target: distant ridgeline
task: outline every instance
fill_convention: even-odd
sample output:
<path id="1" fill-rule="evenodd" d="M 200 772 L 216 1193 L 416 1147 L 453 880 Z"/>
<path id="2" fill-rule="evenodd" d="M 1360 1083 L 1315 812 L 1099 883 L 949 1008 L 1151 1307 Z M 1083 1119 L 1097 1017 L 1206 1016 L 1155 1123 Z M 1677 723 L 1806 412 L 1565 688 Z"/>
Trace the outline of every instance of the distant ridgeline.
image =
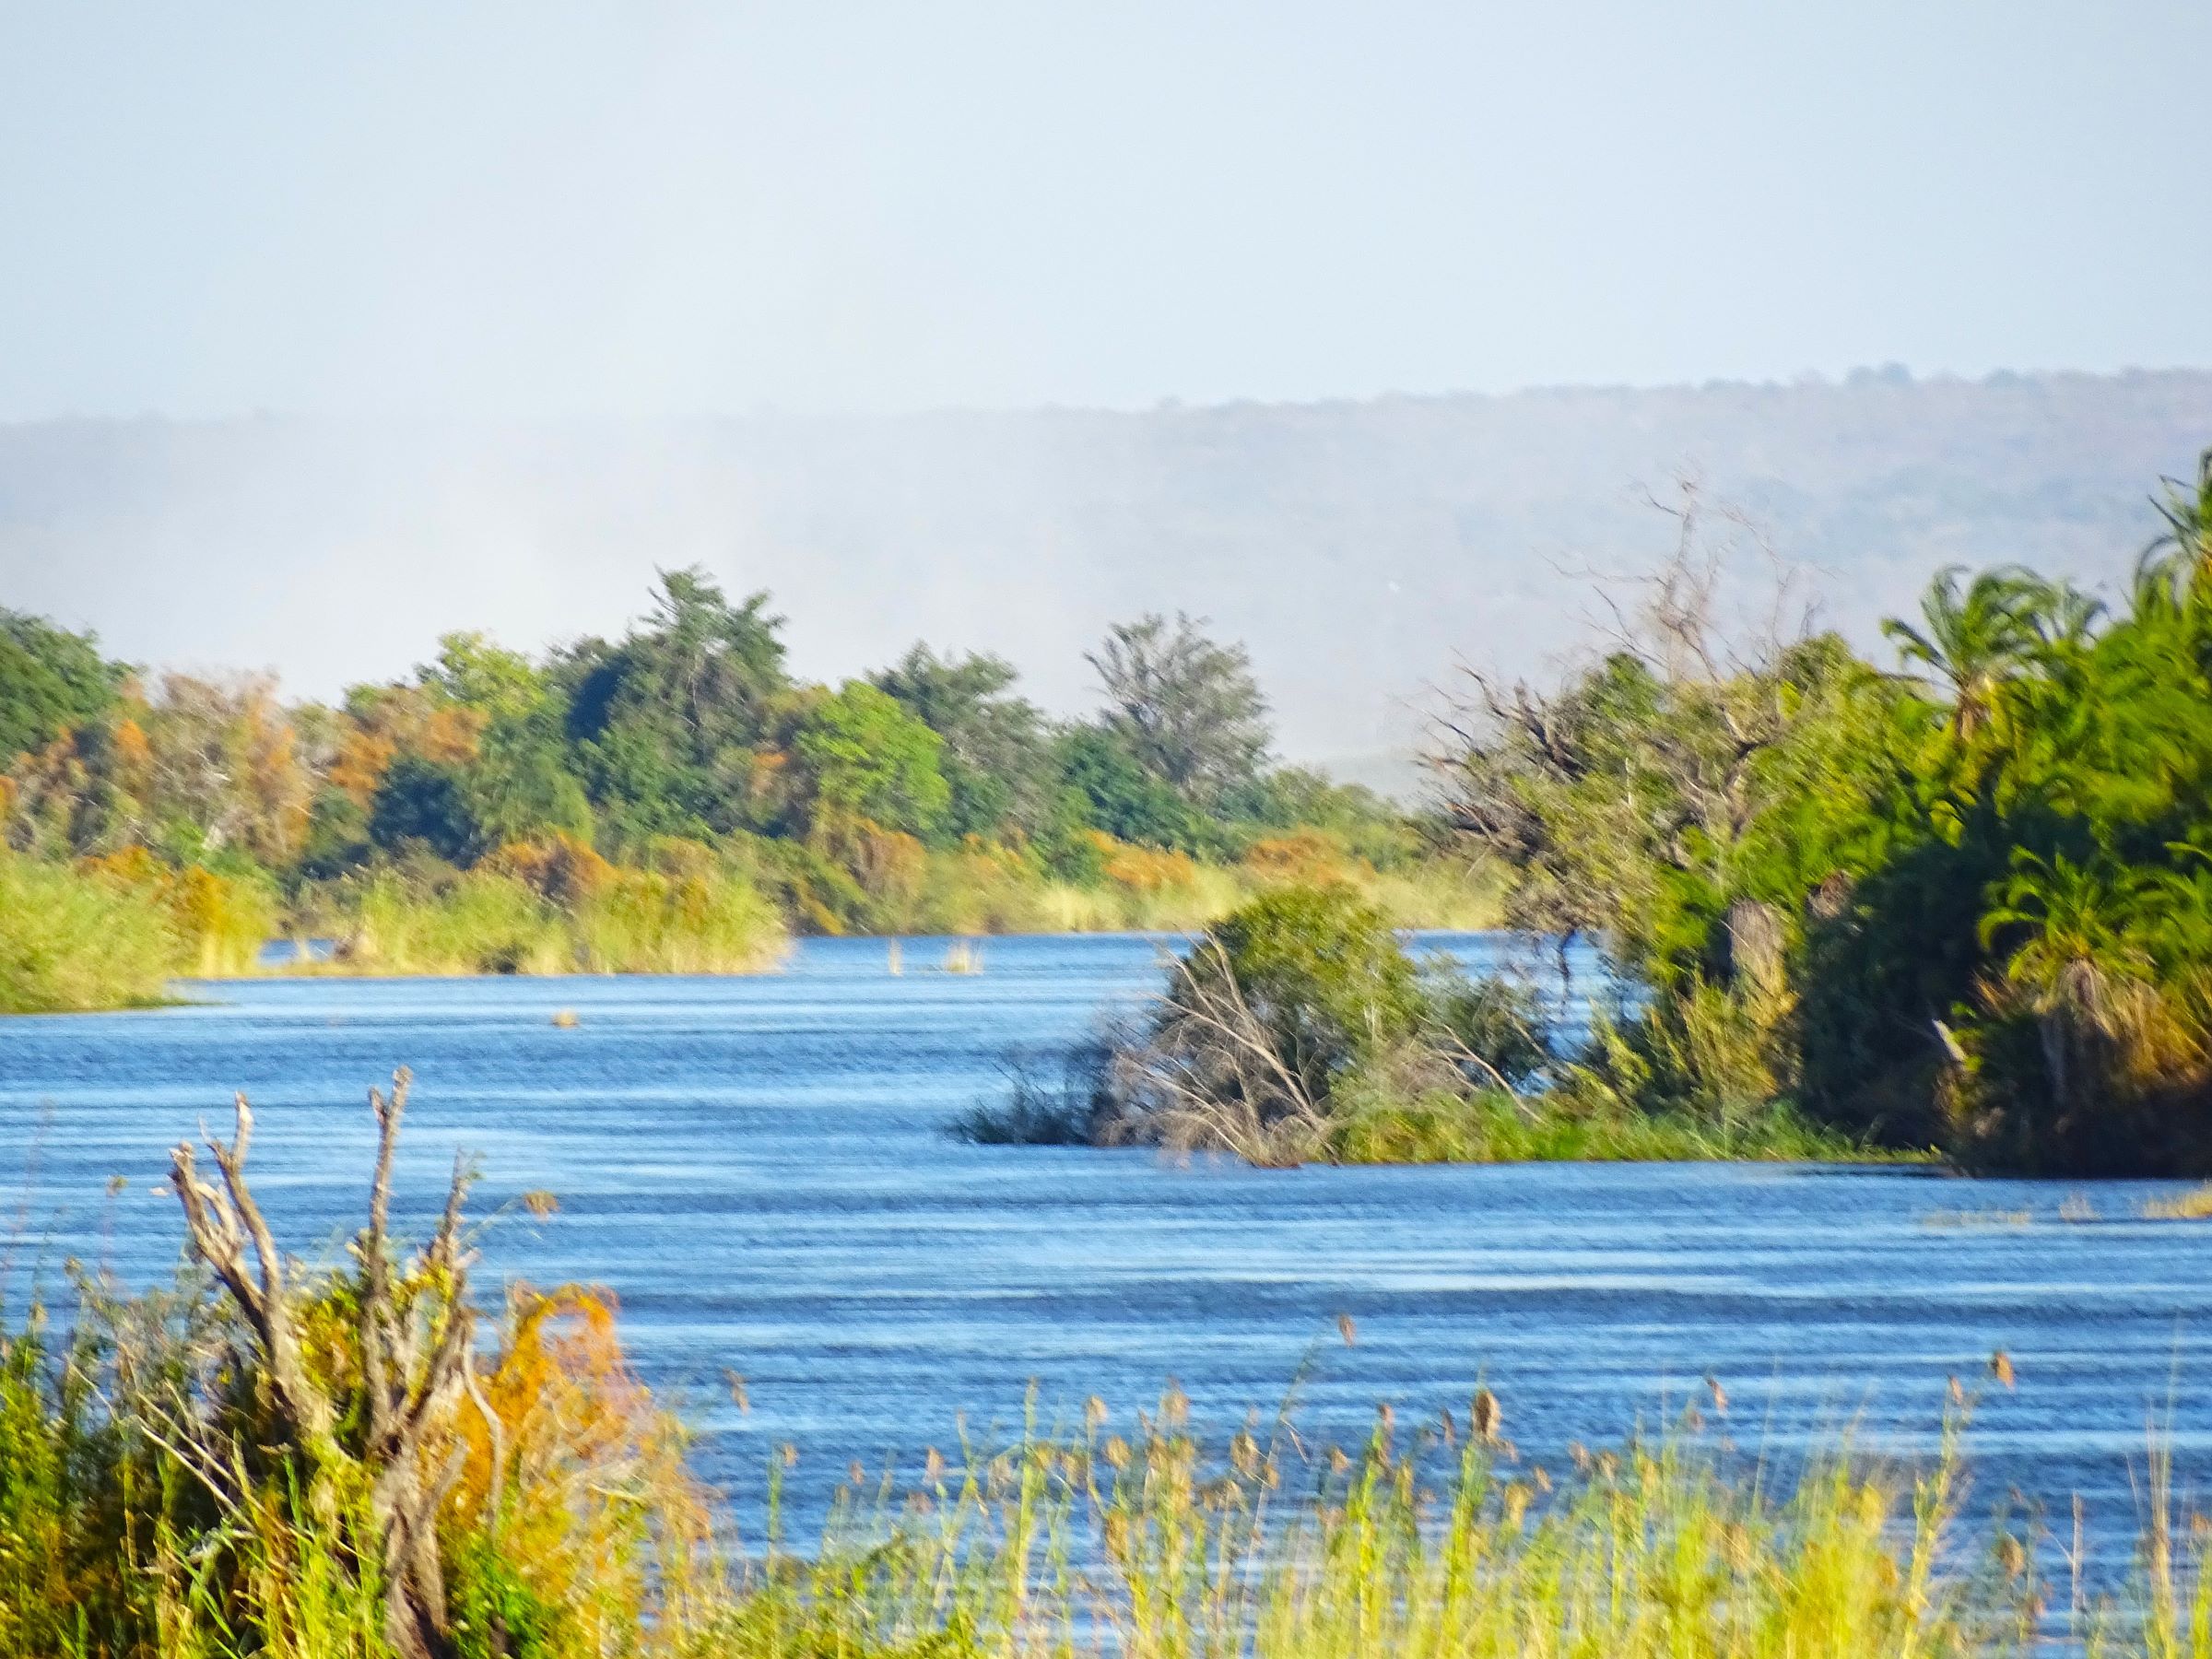
<path id="1" fill-rule="evenodd" d="M 112 649 L 137 660 L 275 665 L 290 687 L 325 699 L 423 656 L 435 626 L 475 626 L 511 641 L 569 639 L 630 612 L 658 567 L 704 561 L 735 593 L 773 591 L 797 660 L 852 668 L 895 660 L 916 637 L 1006 655 L 1047 711 L 1080 713 L 1092 696 L 1083 655 L 1114 618 L 1184 609 L 1250 647 L 1288 756 L 1333 761 L 1405 753 L 1421 735 L 1414 703 L 1464 655 L 1512 676 L 1546 674 L 1584 641 L 1586 569 L 1641 569 L 1665 554 L 1673 526 L 1648 504 L 1684 475 L 1746 514 L 1783 557 L 1814 570 L 1824 618 L 1865 648 L 1943 564 L 2020 561 L 2082 583 L 2124 583 L 2132 555 L 2156 531 L 2144 480 L 2185 472 L 2212 431 L 2212 371 L 1918 379 L 1892 369 L 1788 384 L 1571 389 L 1271 405 L 483 425 L 274 417 L 210 421 L 82 421 L 0 426 L 0 604 L 100 628 Z M 1349 773 L 1395 784 L 1404 766 Z"/>
<path id="2" fill-rule="evenodd" d="M 296 968 L 381 972 L 743 971 L 773 960 L 788 931 L 968 932 L 1192 925 L 1261 888 L 1298 879 L 1356 882 L 1406 924 L 1476 920 L 1482 901 L 1414 821 L 1366 792 L 1273 764 L 1267 709 L 1241 647 L 1216 642 L 1187 618 L 1150 616 L 1113 628 L 1090 659 L 1106 703 L 1095 719 L 1055 723 L 1018 692 L 1012 667 L 992 656 L 945 657 L 917 644 L 893 667 L 833 687 L 794 680 L 765 594 L 734 603 L 700 571 L 664 572 L 648 615 L 618 641 L 588 637 L 535 661 L 471 632 L 444 635 L 437 659 L 401 680 L 353 687 L 339 706 L 284 702 L 263 677 L 143 676 L 83 636 L 19 612 L 0 613 L 0 816 L 11 920 L 0 921 L 0 1007 L 96 1006 L 158 998 L 169 974 L 250 972 L 274 934 L 335 938 L 336 954 Z"/>

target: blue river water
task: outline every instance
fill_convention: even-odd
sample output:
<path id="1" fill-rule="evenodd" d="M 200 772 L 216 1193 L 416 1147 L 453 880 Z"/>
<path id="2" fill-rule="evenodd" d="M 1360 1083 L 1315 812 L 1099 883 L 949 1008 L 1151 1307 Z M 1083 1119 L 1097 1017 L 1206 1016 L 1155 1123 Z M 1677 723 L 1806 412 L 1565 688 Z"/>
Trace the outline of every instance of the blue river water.
<path id="1" fill-rule="evenodd" d="M 2212 1328 L 2212 1226 L 2142 1220 L 2139 1206 L 2171 1183 L 1956 1181 L 1928 1172 L 1725 1165 L 1256 1170 L 1130 1150 L 974 1147 L 946 1135 L 947 1121 L 994 1090 L 1006 1050 L 1068 1043 L 1156 983 L 1157 944 L 1139 937 L 991 939 L 975 974 L 938 972 L 947 941 L 908 940 L 894 975 L 882 940 L 808 940 L 782 971 L 751 978 L 274 980 L 187 987 L 197 1005 L 148 1012 L 0 1021 L 0 1240 L 10 1306 L 73 1255 L 143 1284 L 174 1270 L 180 1237 L 165 1149 L 202 1120 L 227 1129 L 230 1090 L 246 1089 L 260 1115 L 252 1169 L 276 1228 L 301 1253 L 328 1255 L 358 1218 L 372 1130 L 364 1088 L 405 1063 L 418 1079 L 400 1169 L 403 1208 L 421 1225 L 457 1150 L 481 1158 L 486 1276 L 610 1287 L 641 1371 L 694 1418 L 710 1470 L 743 1499 L 775 1445 L 791 1441 L 828 1488 L 846 1465 L 1012 1428 L 1033 1381 L 1047 1416 L 1072 1416 L 1093 1392 L 1125 1411 L 1178 1380 L 1200 1421 L 1226 1428 L 1296 1389 L 1308 1434 L 1361 1436 L 1379 1400 L 1413 1418 L 1493 1388 L 1524 1454 L 1547 1457 L 1662 1419 L 1720 1379 L 1736 1441 L 1783 1452 L 1853 1425 L 1869 1446 L 1924 1447 L 1953 1374 L 1974 1385 L 2000 1347 L 2014 1359 L 2018 1388 L 1986 1387 L 1971 1433 L 1979 1501 L 2085 1500 L 2094 1531 L 2132 1535 L 2148 1425 L 2169 1437 L 2184 1492 L 2212 1476 L 2206 1344 Z M 541 1219 L 515 1201 L 542 1188 L 559 1206 Z M 1494 944 L 1464 935 L 1435 942 L 1477 956 Z M 743 1375 L 750 1410 L 735 1404 L 725 1373 Z"/>

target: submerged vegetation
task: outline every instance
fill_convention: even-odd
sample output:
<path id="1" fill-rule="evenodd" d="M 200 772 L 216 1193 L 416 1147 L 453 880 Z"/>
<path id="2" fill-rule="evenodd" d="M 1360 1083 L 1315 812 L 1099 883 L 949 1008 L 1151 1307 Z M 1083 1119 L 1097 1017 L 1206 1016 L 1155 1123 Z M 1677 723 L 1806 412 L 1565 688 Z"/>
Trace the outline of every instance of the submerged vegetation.
<path id="1" fill-rule="evenodd" d="M 1976 1659 L 2063 1641 L 2107 1655 L 2212 1656 L 2212 1526 L 2177 1509 L 2158 1452 L 2135 1571 L 2097 1573 L 2015 1507 L 1983 1524 L 1963 1513 L 1973 1391 L 1955 1386 L 1940 1450 L 1918 1467 L 1862 1457 L 1845 1441 L 1788 1471 L 1747 1461 L 1728 1436 L 1728 1397 L 1717 1381 L 1667 1430 L 1540 1460 L 1511 1439 L 1508 1402 L 1481 1387 L 1421 1420 L 1382 1410 L 1362 1442 L 1318 1444 L 1279 1412 L 1226 1434 L 1200 1429 L 1171 1385 L 1154 1409 L 1119 1415 L 1095 1398 L 1061 1430 L 1032 1420 L 1014 1441 L 849 1470 L 818 1542 L 796 1548 L 778 1523 L 787 1488 L 813 1465 L 784 1448 L 766 1474 L 766 1533 L 741 1535 L 727 1500 L 693 1473 L 691 1436 L 624 1359 L 612 1298 L 583 1288 L 514 1288 L 494 1313 L 474 1306 L 465 1168 L 427 1241 L 408 1249 L 389 1231 L 390 1181 L 408 1080 L 371 1095 L 380 1132 L 367 1218 L 337 1264 L 315 1267 L 285 1253 L 254 1198 L 251 1108 L 240 1101 L 232 1135 L 171 1157 L 194 1264 L 175 1288 L 134 1298 L 94 1277 L 81 1284 L 75 1324 L 57 1329 L 36 1306 L 0 1328 L 0 1659 L 569 1659 L 583 1653 L 693 1659 L 963 1659 L 1041 1653 L 1279 1659 L 1589 1653 L 1614 1659 L 1850 1659 L 1875 1653 Z M 2001 1353 L 1990 1378 L 2016 1385 Z"/>
<path id="2" fill-rule="evenodd" d="M 1095 719 L 1056 722 L 1018 693 L 1013 667 L 994 656 L 945 657 L 920 644 L 890 669 L 833 688 L 794 678 L 765 594 L 734 604 L 700 571 L 665 572 L 649 615 L 618 641 L 586 638 L 534 660 L 469 632 L 444 635 L 436 660 L 393 682 L 353 687 L 338 707 L 284 703 L 266 679 L 147 678 L 41 619 L 0 611 L 0 836 L 21 864 L 100 876 L 104 887 L 28 874 L 20 952 L 0 956 L 0 1006 L 109 1006 L 157 994 L 168 975 L 252 972 L 272 935 L 336 941 L 323 968 L 380 972 L 742 971 L 772 960 L 788 932 L 977 933 L 1195 927 L 1280 882 L 1321 877 L 1360 886 L 1404 924 L 1465 925 L 1495 917 L 1495 888 L 1471 878 L 1434 831 L 1368 793 L 1272 763 L 1267 709 L 1241 648 L 1214 641 L 1191 618 L 1149 617 L 1114 628 L 1092 659 L 1104 703 Z M 143 892 L 171 926 L 94 942 L 64 918 L 115 884 Z"/>

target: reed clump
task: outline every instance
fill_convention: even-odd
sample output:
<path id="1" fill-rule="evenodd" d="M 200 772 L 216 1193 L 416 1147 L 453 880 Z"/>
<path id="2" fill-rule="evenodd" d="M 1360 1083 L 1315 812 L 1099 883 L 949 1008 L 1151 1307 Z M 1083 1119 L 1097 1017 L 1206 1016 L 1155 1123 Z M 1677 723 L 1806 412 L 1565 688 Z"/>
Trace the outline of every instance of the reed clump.
<path id="1" fill-rule="evenodd" d="M 185 968 L 188 945 L 175 912 L 159 896 L 104 870 L 41 862 L 0 851 L 0 1013 L 65 1012 L 155 1005 L 166 999 L 169 980 Z"/>
<path id="2" fill-rule="evenodd" d="M 737 973 L 759 971 L 779 959 L 788 941 L 780 915 L 746 874 L 700 847 L 694 853 L 663 849 L 641 865 L 615 865 L 577 842 L 565 849 L 512 848 L 467 871 L 423 873 L 386 867 L 316 896 L 312 907 L 339 943 L 329 961 L 299 961 L 296 971 L 382 974 Z"/>
<path id="3" fill-rule="evenodd" d="M 2147 1199 L 2141 1206 L 2141 1213 L 2146 1219 L 2172 1220 L 2198 1220 L 2212 1219 L 2212 1183 L 2197 1186 L 2170 1197 Z"/>

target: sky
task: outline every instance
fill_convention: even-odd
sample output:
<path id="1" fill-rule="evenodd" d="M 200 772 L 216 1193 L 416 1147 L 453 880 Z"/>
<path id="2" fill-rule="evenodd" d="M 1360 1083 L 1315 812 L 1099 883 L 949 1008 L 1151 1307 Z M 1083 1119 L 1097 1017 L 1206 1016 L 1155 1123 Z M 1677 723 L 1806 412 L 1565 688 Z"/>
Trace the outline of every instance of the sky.
<path id="1" fill-rule="evenodd" d="M 1444 0 L 736 5 L 135 5 L 0 0 L 0 419 L 263 412 L 524 418 L 1300 400 L 1552 384 L 1782 380 L 1898 360 L 1923 373 L 2212 364 L 2201 65 L 2212 61 L 2212 7 L 2200 0 L 1794 0 L 1738 5 Z"/>

